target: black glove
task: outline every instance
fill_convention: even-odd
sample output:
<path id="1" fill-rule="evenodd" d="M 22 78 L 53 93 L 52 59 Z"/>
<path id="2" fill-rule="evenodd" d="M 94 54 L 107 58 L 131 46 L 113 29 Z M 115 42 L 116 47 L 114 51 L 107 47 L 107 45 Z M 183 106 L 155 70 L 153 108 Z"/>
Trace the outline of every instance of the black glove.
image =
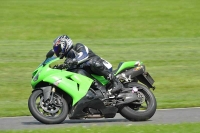
<path id="1" fill-rule="evenodd" d="M 59 64 L 61 65 L 56 65 L 52 68 L 57 69 L 61 69 L 61 70 L 66 68 L 66 65 L 64 64 Z"/>
<path id="2" fill-rule="evenodd" d="M 66 59 L 64 63 L 69 66 L 76 65 L 78 64 L 78 61 L 75 59 L 67 58 L 69 59 Z"/>

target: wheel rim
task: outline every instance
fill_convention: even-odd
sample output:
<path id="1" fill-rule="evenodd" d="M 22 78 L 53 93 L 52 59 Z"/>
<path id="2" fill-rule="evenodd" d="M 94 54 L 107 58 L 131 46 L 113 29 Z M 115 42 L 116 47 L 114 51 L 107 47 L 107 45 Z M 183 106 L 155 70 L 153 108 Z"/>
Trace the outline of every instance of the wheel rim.
<path id="1" fill-rule="evenodd" d="M 138 101 L 128 104 L 128 107 L 135 111 L 140 112 L 144 112 L 148 110 L 150 103 L 150 98 L 148 94 L 144 91 L 142 89 L 137 92 L 138 97 L 142 98 L 140 99 L 142 100 Z"/>
<path id="2" fill-rule="evenodd" d="M 63 108 L 62 99 L 59 95 L 55 94 L 53 98 L 52 102 L 51 102 L 48 100 L 44 102 L 44 99 L 42 93 L 36 97 L 35 102 L 35 106 L 37 110 L 41 115 L 45 117 L 52 118 L 59 117 L 61 115 Z"/>

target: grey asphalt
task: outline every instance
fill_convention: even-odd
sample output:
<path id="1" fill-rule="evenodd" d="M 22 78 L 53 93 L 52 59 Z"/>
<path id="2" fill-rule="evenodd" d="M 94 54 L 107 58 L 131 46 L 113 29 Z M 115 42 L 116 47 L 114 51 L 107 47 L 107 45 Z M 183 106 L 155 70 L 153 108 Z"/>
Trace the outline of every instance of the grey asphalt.
<path id="1" fill-rule="evenodd" d="M 92 119 L 76 120 L 72 120 L 66 119 L 62 124 L 46 125 L 39 122 L 31 116 L 15 117 L 8 117 L 0 118 L 0 130 L 10 130 L 25 129 L 29 129 L 48 128 L 62 127 L 81 126 L 92 126 L 111 125 L 129 125 L 148 124 L 170 124 L 194 122 L 200 122 L 200 108 L 188 108 L 184 109 L 171 109 L 161 110 L 157 110 L 155 114 L 152 118 L 147 121 L 139 122 L 133 122 L 129 121 L 124 118 L 119 114 L 116 115 L 115 118 L 109 119 L 103 119 L 105 118 L 97 119 Z"/>

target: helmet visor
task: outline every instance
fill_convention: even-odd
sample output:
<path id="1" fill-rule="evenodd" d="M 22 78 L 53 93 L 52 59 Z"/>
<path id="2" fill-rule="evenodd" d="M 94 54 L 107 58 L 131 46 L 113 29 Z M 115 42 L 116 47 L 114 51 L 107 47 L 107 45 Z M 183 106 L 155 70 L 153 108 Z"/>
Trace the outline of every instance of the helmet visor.
<path id="1" fill-rule="evenodd" d="M 54 52 L 55 53 L 57 57 L 59 57 L 61 50 L 61 45 L 59 44 L 57 45 L 55 45 L 53 46 Z"/>

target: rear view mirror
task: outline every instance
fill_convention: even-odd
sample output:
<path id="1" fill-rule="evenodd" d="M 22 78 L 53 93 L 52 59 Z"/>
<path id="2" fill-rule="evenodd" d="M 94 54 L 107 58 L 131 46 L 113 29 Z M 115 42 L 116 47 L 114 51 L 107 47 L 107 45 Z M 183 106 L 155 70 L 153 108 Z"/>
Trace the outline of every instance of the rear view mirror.
<path id="1" fill-rule="evenodd" d="M 53 56 L 54 55 L 54 51 L 52 49 L 46 54 L 46 58 L 49 58 Z"/>

